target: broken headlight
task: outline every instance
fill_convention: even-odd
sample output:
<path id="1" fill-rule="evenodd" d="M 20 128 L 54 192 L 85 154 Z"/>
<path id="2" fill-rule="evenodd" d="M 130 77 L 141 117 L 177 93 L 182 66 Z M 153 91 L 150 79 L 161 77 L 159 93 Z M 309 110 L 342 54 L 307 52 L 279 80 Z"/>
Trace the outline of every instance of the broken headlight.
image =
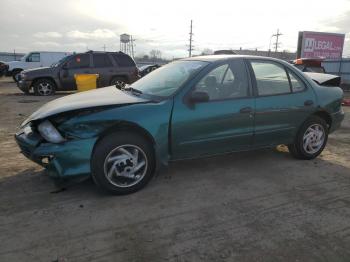
<path id="1" fill-rule="evenodd" d="M 38 129 L 42 137 L 49 142 L 54 143 L 60 143 L 65 141 L 65 140 L 59 132 L 52 124 L 50 121 L 46 120 L 38 125 Z"/>

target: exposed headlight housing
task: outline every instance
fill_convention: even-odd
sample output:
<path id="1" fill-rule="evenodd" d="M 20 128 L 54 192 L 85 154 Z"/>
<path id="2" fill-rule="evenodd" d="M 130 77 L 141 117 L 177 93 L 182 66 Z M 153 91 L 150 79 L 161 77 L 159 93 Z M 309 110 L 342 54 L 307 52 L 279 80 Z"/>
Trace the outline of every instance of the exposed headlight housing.
<path id="1" fill-rule="evenodd" d="M 54 143 L 61 143 L 65 141 L 65 140 L 55 127 L 54 127 L 50 121 L 46 120 L 38 125 L 38 129 L 42 137 L 49 142 Z"/>
<path id="2" fill-rule="evenodd" d="M 22 71 L 20 74 L 20 78 L 23 79 L 27 78 L 26 77 L 26 74 Z"/>

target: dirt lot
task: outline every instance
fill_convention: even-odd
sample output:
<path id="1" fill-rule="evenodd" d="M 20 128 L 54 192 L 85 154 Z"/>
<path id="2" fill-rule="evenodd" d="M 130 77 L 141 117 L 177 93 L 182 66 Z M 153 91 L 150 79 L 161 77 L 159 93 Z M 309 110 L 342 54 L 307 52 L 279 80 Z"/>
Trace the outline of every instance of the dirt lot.
<path id="1" fill-rule="evenodd" d="M 23 157 L 15 144 L 13 136 L 19 123 L 40 105 L 57 97 L 45 98 L 22 95 L 9 79 L 1 79 L 0 87 L 0 261 L 293 261 L 350 261 L 350 108 L 344 108 L 348 115 L 341 129 L 330 136 L 328 145 L 320 157 L 312 161 L 299 161 L 292 158 L 284 148 L 234 154 L 214 158 L 173 163 L 143 190 L 135 194 L 121 197 L 110 196 L 100 193 L 89 180 L 75 185 L 60 193 L 52 193 L 55 187 L 40 167 Z"/>

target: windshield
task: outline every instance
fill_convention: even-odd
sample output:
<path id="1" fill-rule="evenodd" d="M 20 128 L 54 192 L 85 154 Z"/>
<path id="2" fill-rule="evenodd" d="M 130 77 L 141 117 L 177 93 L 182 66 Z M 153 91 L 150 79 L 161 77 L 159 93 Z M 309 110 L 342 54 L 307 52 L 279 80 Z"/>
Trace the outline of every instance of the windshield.
<path id="1" fill-rule="evenodd" d="M 67 60 L 67 59 L 71 57 L 72 56 L 67 56 L 65 57 L 64 57 L 57 62 L 54 63 L 50 66 L 52 67 L 56 67 Z"/>
<path id="2" fill-rule="evenodd" d="M 158 69 L 147 75 L 131 85 L 131 87 L 140 91 L 145 94 L 152 95 L 160 97 L 166 97 L 172 95 L 175 91 L 191 77 L 202 68 L 208 64 L 207 62 L 199 61 L 185 61 L 179 61 L 173 62 L 162 67 Z"/>
<path id="3" fill-rule="evenodd" d="M 144 66 L 140 66 L 139 69 L 141 71 L 145 69 L 151 65 L 142 65 Z"/>
<path id="4" fill-rule="evenodd" d="M 25 62 L 27 57 L 32 53 L 29 53 L 20 58 L 20 62 L 21 61 Z"/>

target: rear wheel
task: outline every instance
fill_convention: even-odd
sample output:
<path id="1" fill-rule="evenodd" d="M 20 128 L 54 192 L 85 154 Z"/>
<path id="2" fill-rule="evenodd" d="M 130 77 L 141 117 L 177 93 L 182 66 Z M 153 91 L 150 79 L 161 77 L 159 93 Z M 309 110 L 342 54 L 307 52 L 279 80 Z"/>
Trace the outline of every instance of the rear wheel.
<path id="1" fill-rule="evenodd" d="M 49 79 L 40 79 L 36 81 L 35 82 L 33 86 L 35 95 L 45 96 L 54 95 L 55 91 L 55 85 L 53 81 Z"/>
<path id="2" fill-rule="evenodd" d="M 127 83 L 125 78 L 121 77 L 115 77 L 111 80 L 110 84 L 121 88 L 125 87 L 125 86 Z"/>
<path id="3" fill-rule="evenodd" d="M 155 166 L 154 154 L 150 143 L 140 135 L 127 132 L 118 132 L 106 136 L 97 144 L 93 154 L 91 162 L 92 176 L 96 184 L 108 192 L 119 195 L 132 193 L 138 191 L 146 185 L 154 174 Z"/>
<path id="4" fill-rule="evenodd" d="M 293 144 L 288 146 L 290 152 L 295 158 L 308 160 L 316 158 L 323 150 L 326 145 L 328 137 L 328 128 L 327 124 L 325 120 L 321 118 L 316 116 L 312 116 L 303 123 L 299 130 L 296 138 Z"/>

